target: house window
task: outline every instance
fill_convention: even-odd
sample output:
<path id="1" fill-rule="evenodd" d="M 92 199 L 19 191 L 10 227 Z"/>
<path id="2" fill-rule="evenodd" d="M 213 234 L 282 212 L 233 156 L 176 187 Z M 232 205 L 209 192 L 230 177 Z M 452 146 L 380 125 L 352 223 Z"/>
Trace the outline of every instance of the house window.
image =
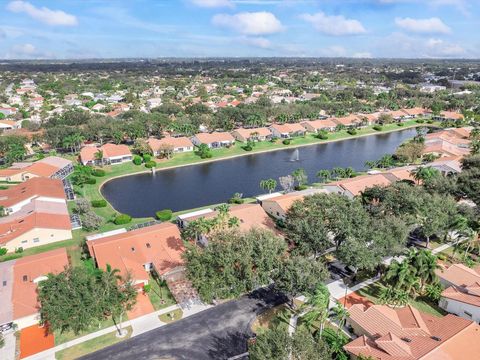
<path id="1" fill-rule="evenodd" d="M 35 238 L 34 237 L 33 242 L 36 243 L 40 242 L 40 239 L 39 238 Z"/>
<path id="2" fill-rule="evenodd" d="M 472 314 L 470 312 L 466 311 L 464 311 L 464 313 L 467 317 L 471 318 L 472 316 Z"/>
<path id="3" fill-rule="evenodd" d="M 2 283 L 3 286 L 7 286 L 7 282 L 5 279 Z"/>
<path id="4" fill-rule="evenodd" d="M 28 241 L 29 240 L 25 240 L 21 241 L 22 244 L 26 244 Z"/>
<path id="5" fill-rule="evenodd" d="M 27 275 L 23 275 L 23 278 L 22 278 L 24 282 L 28 281 L 28 276 Z"/>

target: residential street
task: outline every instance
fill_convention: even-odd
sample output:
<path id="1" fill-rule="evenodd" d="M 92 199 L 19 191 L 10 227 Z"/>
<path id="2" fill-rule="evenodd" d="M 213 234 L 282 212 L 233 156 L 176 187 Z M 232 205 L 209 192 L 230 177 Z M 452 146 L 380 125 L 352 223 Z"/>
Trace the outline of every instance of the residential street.
<path id="1" fill-rule="evenodd" d="M 258 314 L 270 308 L 286 301 L 284 297 L 267 290 L 262 289 L 242 298 L 225 303 L 201 312 L 172 324 L 148 332 L 81 358 L 85 360 L 116 359 L 134 359 L 138 360 L 145 359 L 194 359 L 198 360 L 225 359 L 245 352 L 247 348 L 246 341 L 251 335 L 250 324 Z"/>

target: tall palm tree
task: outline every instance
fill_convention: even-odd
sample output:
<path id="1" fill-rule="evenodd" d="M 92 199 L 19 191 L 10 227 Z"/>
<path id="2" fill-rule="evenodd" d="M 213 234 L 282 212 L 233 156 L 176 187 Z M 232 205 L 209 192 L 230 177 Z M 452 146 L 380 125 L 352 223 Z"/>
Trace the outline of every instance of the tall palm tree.
<path id="1" fill-rule="evenodd" d="M 392 285 L 394 288 L 399 289 L 406 291 L 409 293 L 413 293 L 417 286 L 417 278 L 415 275 L 415 270 L 408 261 L 398 262 L 394 260 L 389 267 L 387 272 L 384 277 L 385 281 Z"/>
<path id="2" fill-rule="evenodd" d="M 415 168 L 417 169 L 412 170 L 412 174 L 415 180 L 419 183 L 421 181 L 425 182 L 440 176 L 440 172 L 436 169 L 432 167 L 428 166 L 423 166 L 419 167 Z"/>
<path id="3" fill-rule="evenodd" d="M 347 317 L 350 315 L 347 309 L 339 302 L 337 302 L 335 306 L 332 310 L 333 311 L 338 322 L 339 326 L 337 330 L 337 333 L 339 333 L 341 329 L 345 326 Z"/>
<path id="4" fill-rule="evenodd" d="M 427 284 L 435 282 L 437 278 L 435 271 L 440 267 L 437 263 L 437 257 L 428 250 L 420 250 L 412 260 L 411 264 L 416 268 L 416 274 L 420 281 L 420 291 L 423 292 Z"/>
<path id="5" fill-rule="evenodd" d="M 309 329 L 313 329 L 313 324 L 318 321 L 320 322 L 319 337 L 322 334 L 326 320 L 328 316 L 328 307 L 330 299 L 330 294 L 327 287 L 323 283 L 317 287 L 312 295 L 308 297 L 306 304 L 308 311 L 302 316 L 302 320 Z"/>
<path id="6" fill-rule="evenodd" d="M 323 170 L 319 170 L 316 175 L 320 178 L 322 182 L 327 182 L 331 177 L 331 173 L 330 171 L 326 169 L 321 169 Z"/>
<path id="7" fill-rule="evenodd" d="M 102 150 L 98 150 L 94 155 L 95 160 L 99 162 L 101 167 L 103 167 L 103 158 L 104 160 L 103 152 Z"/>

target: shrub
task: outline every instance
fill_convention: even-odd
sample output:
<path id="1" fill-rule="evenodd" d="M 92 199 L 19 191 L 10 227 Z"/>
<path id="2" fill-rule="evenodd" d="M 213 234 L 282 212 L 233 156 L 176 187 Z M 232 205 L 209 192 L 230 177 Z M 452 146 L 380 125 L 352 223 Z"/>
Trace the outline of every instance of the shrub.
<path id="1" fill-rule="evenodd" d="M 23 253 L 23 249 L 24 251 L 23 247 L 19 247 L 15 249 L 15 253 L 19 253 L 17 254 Z"/>
<path id="2" fill-rule="evenodd" d="M 0 190 L 6 190 L 10 187 L 4 185 L 0 185 Z"/>
<path id="3" fill-rule="evenodd" d="M 133 160 L 132 160 L 135 165 L 140 165 L 142 163 L 142 159 L 139 155 L 135 155 L 133 158 Z"/>
<path id="4" fill-rule="evenodd" d="M 149 154 L 144 154 L 143 157 L 143 161 L 146 163 L 150 162 L 152 160 L 152 156 Z"/>
<path id="5" fill-rule="evenodd" d="M 327 131 L 323 130 L 322 130 L 318 132 L 317 137 L 319 139 L 324 140 L 328 139 L 328 135 Z"/>
<path id="6" fill-rule="evenodd" d="M 289 145 L 291 142 L 291 140 L 289 139 L 285 139 L 281 142 L 285 145 Z"/>
<path id="7" fill-rule="evenodd" d="M 172 217 L 173 213 L 172 210 L 168 209 L 162 209 L 164 210 L 157 211 L 156 214 L 156 218 L 161 221 L 169 221 Z"/>
<path id="8" fill-rule="evenodd" d="M 374 125 L 373 128 L 374 130 L 379 131 L 383 130 L 383 127 L 380 125 Z"/>
<path id="9" fill-rule="evenodd" d="M 4 262 L 20 258 L 21 256 L 22 258 L 22 255 L 18 253 L 16 254 L 10 254 L 5 256 L 2 260 L 2 262 Z"/>
<path id="10" fill-rule="evenodd" d="M 421 123 L 419 124 L 424 123 L 424 120 L 422 119 L 418 119 L 417 118 L 416 123 Z"/>
<path id="11" fill-rule="evenodd" d="M 0 256 L 6 255 L 5 254 L 9 251 L 5 248 L 0 248 Z"/>
<path id="12" fill-rule="evenodd" d="M 299 185 L 295 186 L 295 190 L 299 191 L 307 189 L 308 187 L 307 185 L 301 184 L 303 185 Z"/>
<path id="13" fill-rule="evenodd" d="M 85 182 L 86 184 L 90 184 L 91 185 L 96 184 L 96 179 L 92 177 L 88 178 L 87 178 Z"/>
<path id="14" fill-rule="evenodd" d="M 99 199 L 101 200 L 92 200 L 91 203 L 92 207 L 96 208 L 100 208 L 108 206 L 107 205 L 107 201 L 103 199 Z"/>
<path id="15" fill-rule="evenodd" d="M 228 201 L 228 203 L 233 204 L 242 204 L 244 202 L 243 195 L 244 194 L 239 193 L 235 193 Z"/>
<path id="16" fill-rule="evenodd" d="M 92 211 L 89 211 L 82 216 L 81 220 L 83 229 L 87 231 L 97 230 L 102 224 L 103 223 L 103 219 Z"/>
<path id="17" fill-rule="evenodd" d="M 121 225 L 126 224 L 130 222 L 131 222 L 132 218 L 130 215 L 126 214 L 120 214 L 115 217 L 114 222 L 117 225 Z"/>
<path id="18" fill-rule="evenodd" d="M 254 148 L 250 145 L 246 145 L 242 147 L 245 151 L 252 151 L 253 149 Z"/>
<path id="19" fill-rule="evenodd" d="M 84 214 L 90 211 L 90 203 L 85 199 L 81 198 L 76 200 L 75 205 L 74 212 L 78 214 Z"/>
<path id="20" fill-rule="evenodd" d="M 399 122 L 398 124 L 397 122 L 397 126 L 402 127 L 404 126 L 404 123 Z"/>
<path id="21" fill-rule="evenodd" d="M 351 129 L 347 130 L 347 133 L 351 135 L 355 135 L 357 134 L 357 130 L 355 129 Z"/>
<path id="22" fill-rule="evenodd" d="M 105 176 L 106 173 L 105 170 L 101 169 L 93 169 L 92 171 L 92 175 L 97 177 L 101 177 Z"/>
<path id="23" fill-rule="evenodd" d="M 431 119 L 430 119 L 426 121 L 428 122 L 426 123 L 430 124 L 433 124 L 435 122 Z"/>
<path id="24" fill-rule="evenodd" d="M 146 161 L 145 166 L 147 168 L 152 168 L 156 167 L 156 162 L 152 160 L 147 162 Z"/>

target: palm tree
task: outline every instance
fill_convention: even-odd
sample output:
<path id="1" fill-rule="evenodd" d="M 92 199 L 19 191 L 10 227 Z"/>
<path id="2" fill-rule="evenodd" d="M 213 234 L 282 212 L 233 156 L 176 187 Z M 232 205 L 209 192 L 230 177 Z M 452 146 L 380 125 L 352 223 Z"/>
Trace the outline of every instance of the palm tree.
<path id="1" fill-rule="evenodd" d="M 415 289 L 417 284 L 417 279 L 415 275 L 415 270 L 408 261 L 398 262 L 394 260 L 389 267 L 387 273 L 385 274 L 384 279 L 387 283 L 391 284 L 394 288 L 406 291 L 411 294 Z"/>
<path id="2" fill-rule="evenodd" d="M 430 166 L 422 166 L 417 168 L 411 171 L 415 180 L 419 183 L 420 183 L 420 181 L 426 182 L 432 179 L 440 176 L 440 172 L 436 169 Z"/>
<path id="3" fill-rule="evenodd" d="M 103 167 L 103 161 L 104 157 L 103 156 L 103 152 L 102 150 L 98 150 L 94 155 L 95 160 L 99 162 L 101 167 Z"/>
<path id="4" fill-rule="evenodd" d="M 315 290 L 315 292 L 310 296 L 308 298 L 306 305 L 309 310 L 302 317 L 303 321 L 309 329 L 313 329 L 313 324 L 318 321 L 320 322 L 319 337 L 322 334 L 326 320 L 328 316 L 328 307 L 330 299 L 330 294 L 327 287 L 323 284 L 320 284 Z"/>
<path id="5" fill-rule="evenodd" d="M 264 190 L 269 192 L 270 194 L 277 186 L 277 181 L 271 178 L 270 179 L 262 180 L 260 182 L 260 187 Z"/>
<path id="6" fill-rule="evenodd" d="M 338 322 L 339 326 L 337 330 L 337 333 L 339 333 L 341 329 L 345 326 L 347 317 L 350 315 L 347 309 L 339 302 L 337 302 L 335 306 L 332 310 L 333 311 Z"/>
<path id="7" fill-rule="evenodd" d="M 439 267 L 437 263 L 437 257 L 428 250 L 421 250 L 417 251 L 413 258 L 408 259 L 411 265 L 415 267 L 416 271 L 416 275 L 420 281 L 420 291 L 423 292 L 427 284 L 433 283 L 438 279 L 435 272 Z"/>
<path id="8" fill-rule="evenodd" d="M 316 176 L 320 178 L 322 182 L 327 182 L 331 177 L 331 173 L 330 171 L 326 169 L 322 169 L 317 172 Z"/>

